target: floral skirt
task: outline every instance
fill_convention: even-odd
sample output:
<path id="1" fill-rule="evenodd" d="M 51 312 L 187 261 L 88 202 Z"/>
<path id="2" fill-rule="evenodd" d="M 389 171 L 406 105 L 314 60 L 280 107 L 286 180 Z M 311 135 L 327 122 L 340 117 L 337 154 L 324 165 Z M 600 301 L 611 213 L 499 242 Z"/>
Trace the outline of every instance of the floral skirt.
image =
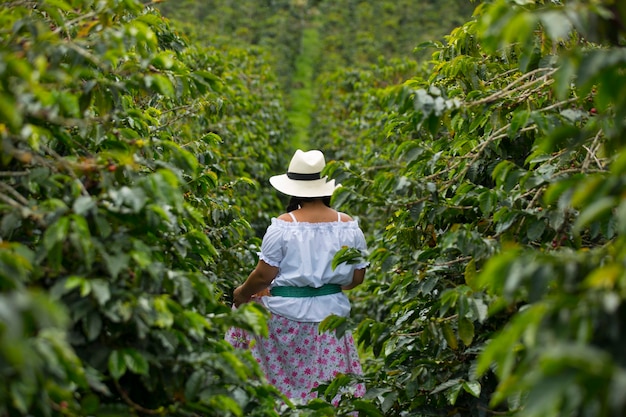
<path id="1" fill-rule="evenodd" d="M 226 335 L 226 340 L 236 348 L 249 349 L 261 367 L 268 381 L 290 399 L 305 403 L 317 396 L 317 392 L 310 392 L 321 383 L 330 381 L 339 374 L 361 374 L 362 370 L 353 336 L 348 333 L 338 340 L 334 333 L 325 332 L 320 334 L 318 329 L 319 323 L 313 322 L 298 322 L 273 314 L 268 324 L 268 337 L 255 336 L 241 329 L 231 328 Z M 366 389 L 362 383 L 351 388 L 355 396 L 362 397 Z M 336 404 L 338 396 L 332 402 Z"/>

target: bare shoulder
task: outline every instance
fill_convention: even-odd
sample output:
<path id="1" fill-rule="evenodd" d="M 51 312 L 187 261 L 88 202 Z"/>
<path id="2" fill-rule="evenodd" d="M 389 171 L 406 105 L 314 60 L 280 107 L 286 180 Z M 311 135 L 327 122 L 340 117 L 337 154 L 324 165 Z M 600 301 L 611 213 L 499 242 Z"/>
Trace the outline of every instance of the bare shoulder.
<path id="1" fill-rule="evenodd" d="M 293 220 L 289 213 L 284 213 L 279 216 L 278 215 L 278 219 L 289 222 L 292 222 Z"/>
<path id="2" fill-rule="evenodd" d="M 348 222 L 354 220 L 350 216 L 344 213 L 340 213 L 340 218 L 342 222 Z"/>

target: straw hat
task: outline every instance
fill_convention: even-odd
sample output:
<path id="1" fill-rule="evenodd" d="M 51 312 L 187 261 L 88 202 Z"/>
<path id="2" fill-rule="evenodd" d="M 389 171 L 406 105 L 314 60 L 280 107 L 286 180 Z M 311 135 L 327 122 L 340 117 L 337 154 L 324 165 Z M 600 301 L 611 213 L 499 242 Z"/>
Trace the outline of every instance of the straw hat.
<path id="1" fill-rule="evenodd" d="M 303 151 L 298 149 L 292 158 L 286 174 L 272 176 L 269 180 L 272 186 L 279 191 L 290 196 L 301 197 L 318 197 L 331 196 L 337 187 L 334 180 L 327 180 L 327 177 L 321 177 L 321 172 L 325 166 L 325 161 L 323 153 L 319 150 Z"/>

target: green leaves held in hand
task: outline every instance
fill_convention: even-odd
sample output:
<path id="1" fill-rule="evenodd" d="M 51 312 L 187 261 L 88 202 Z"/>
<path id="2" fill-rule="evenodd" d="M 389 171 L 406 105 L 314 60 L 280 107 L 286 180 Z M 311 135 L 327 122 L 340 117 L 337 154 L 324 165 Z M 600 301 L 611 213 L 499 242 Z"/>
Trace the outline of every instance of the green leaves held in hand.
<path id="1" fill-rule="evenodd" d="M 359 249 L 352 247 L 343 247 L 335 254 L 332 260 L 331 266 L 334 271 L 339 265 L 343 263 L 350 264 L 356 264 L 361 263 L 366 261 L 363 254 Z"/>

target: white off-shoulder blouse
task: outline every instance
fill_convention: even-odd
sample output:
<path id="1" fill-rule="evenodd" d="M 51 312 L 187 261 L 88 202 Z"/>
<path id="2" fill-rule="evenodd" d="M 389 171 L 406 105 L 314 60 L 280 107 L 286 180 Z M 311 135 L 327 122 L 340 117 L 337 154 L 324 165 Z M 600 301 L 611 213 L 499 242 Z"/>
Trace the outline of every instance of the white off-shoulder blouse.
<path id="1" fill-rule="evenodd" d="M 366 268 L 368 263 L 349 264 L 345 263 L 338 265 L 334 271 L 330 265 L 334 256 L 343 246 L 353 247 L 365 251 L 366 245 L 364 235 L 356 220 L 317 223 L 297 222 L 292 214 L 293 223 L 273 217 L 262 242 L 261 250 L 258 254 L 260 259 L 270 265 L 280 269 L 270 286 L 309 286 L 317 288 L 325 284 L 338 284 L 343 286 L 351 283 L 354 270 Z M 293 297 L 271 296 L 262 297 L 261 301 L 270 312 L 300 322 L 320 322 L 331 314 L 347 317 L 350 312 L 350 303 L 344 292 L 314 297 Z"/>

